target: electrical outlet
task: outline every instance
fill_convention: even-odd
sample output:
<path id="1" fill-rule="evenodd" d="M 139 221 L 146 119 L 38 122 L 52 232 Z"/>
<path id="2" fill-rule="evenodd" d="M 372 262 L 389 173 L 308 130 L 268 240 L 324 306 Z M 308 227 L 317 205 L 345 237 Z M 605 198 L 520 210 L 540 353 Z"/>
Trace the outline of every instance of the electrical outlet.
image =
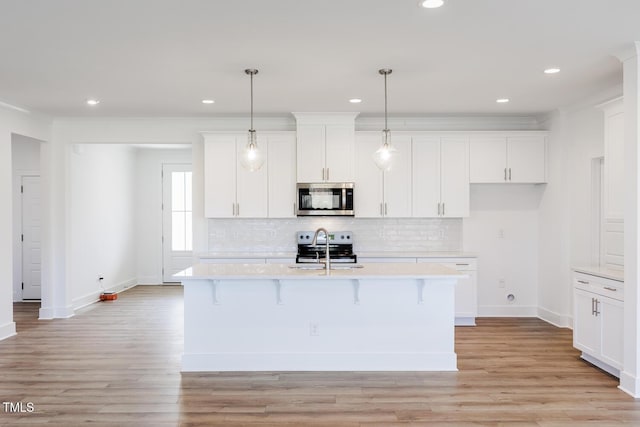
<path id="1" fill-rule="evenodd" d="M 319 336 L 319 324 L 315 322 L 311 322 L 310 324 L 309 322 L 309 335 L 312 336 Z"/>
<path id="2" fill-rule="evenodd" d="M 499 239 L 503 239 L 505 238 L 505 234 L 504 229 L 499 229 L 498 232 L 498 237 Z"/>
<path id="3" fill-rule="evenodd" d="M 505 279 L 500 279 L 498 285 L 499 288 L 506 288 L 506 283 Z"/>

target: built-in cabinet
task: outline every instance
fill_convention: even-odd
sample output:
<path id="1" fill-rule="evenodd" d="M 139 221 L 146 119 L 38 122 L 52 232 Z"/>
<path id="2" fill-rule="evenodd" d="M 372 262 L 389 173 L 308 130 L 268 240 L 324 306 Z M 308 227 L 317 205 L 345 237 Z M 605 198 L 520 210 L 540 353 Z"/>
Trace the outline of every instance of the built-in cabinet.
<path id="1" fill-rule="evenodd" d="M 412 217 L 411 200 L 411 138 L 407 136 L 394 136 L 392 144 L 397 150 L 391 169 L 386 171 L 379 169 L 373 161 L 373 155 L 381 144 L 380 132 L 360 132 L 356 135 L 355 150 L 356 156 L 355 169 L 354 209 L 356 217 L 368 218 L 389 217 Z"/>
<path id="2" fill-rule="evenodd" d="M 355 119 L 356 113 L 331 114 L 294 113 L 297 123 L 297 181 L 305 183 L 322 182 L 354 182 L 354 151 Z"/>
<path id="3" fill-rule="evenodd" d="M 464 217 L 469 215 L 469 137 L 425 136 L 412 138 L 412 217 Z"/>
<path id="4" fill-rule="evenodd" d="M 604 113 L 604 161 L 603 216 L 601 225 L 602 229 L 602 240 L 601 263 L 612 268 L 623 268 L 624 264 L 624 199 L 625 195 L 624 138 L 624 120 L 623 99 L 619 98 L 601 105 Z"/>
<path id="5" fill-rule="evenodd" d="M 493 135 L 471 134 L 470 139 L 470 183 L 546 183 L 546 137 L 540 134 L 522 135 Z"/>
<path id="6" fill-rule="evenodd" d="M 575 271 L 573 275 L 574 297 L 574 312 L 573 341 L 574 347 L 582 351 L 582 358 L 614 375 L 619 377 L 619 371 L 622 367 L 623 355 L 624 301 L 624 284 L 621 280 L 617 280 L 599 275 Z"/>
<path id="7" fill-rule="evenodd" d="M 205 218 L 239 218 L 294 217 L 295 204 L 295 139 L 292 133 L 283 132 L 259 135 L 259 146 L 266 156 L 265 165 L 258 171 L 250 172 L 242 167 L 239 160 L 247 140 L 246 133 L 212 133 L 204 135 L 204 183 L 205 193 L 204 202 Z"/>

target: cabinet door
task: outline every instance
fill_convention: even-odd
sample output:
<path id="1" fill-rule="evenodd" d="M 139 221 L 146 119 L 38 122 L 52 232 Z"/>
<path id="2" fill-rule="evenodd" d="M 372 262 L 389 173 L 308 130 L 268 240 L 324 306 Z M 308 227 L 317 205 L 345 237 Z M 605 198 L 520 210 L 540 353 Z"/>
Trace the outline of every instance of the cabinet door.
<path id="1" fill-rule="evenodd" d="M 397 151 L 390 170 L 383 173 L 383 177 L 384 215 L 390 217 L 410 217 L 412 213 L 411 204 L 412 193 L 411 186 L 411 138 L 406 136 L 392 138 L 392 144 L 396 147 Z"/>
<path id="2" fill-rule="evenodd" d="M 612 105 L 605 112 L 605 159 L 604 163 L 605 177 L 605 218 L 610 219 L 624 219 L 624 169 L 624 115 L 621 102 Z"/>
<path id="3" fill-rule="evenodd" d="M 222 218 L 233 217 L 235 212 L 236 194 L 236 168 L 237 164 L 236 155 L 236 138 L 233 136 L 215 136 L 213 137 L 206 137 L 204 145 L 204 191 L 205 195 L 204 202 L 205 217 L 210 218 Z"/>
<path id="4" fill-rule="evenodd" d="M 598 296 L 598 308 L 601 325 L 601 357 L 602 361 L 618 369 L 622 369 L 623 353 L 624 302 L 605 297 Z"/>
<path id="5" fill-rule="evenodd" d="M 455 292 L 455 317 L 460 318 L 475 318 L 477 315 L 477 272 L 473 271 L 462 271 L 470 277 L 466 278 L 458 279 Z"/>
<path id="6" fill-rule="evenodd" d="M 440 137 L 420 137 L 412 139 L 412 148 L 413 152 L 412 161 L 412 217 L 436 217 L 440 215 L 441 192 L 441 184 L 440 180 L 441 172 L 440 168 L 441 164 L 440 157 Z"/>
<path id="7" fill-rule="evenodd" d="M 383 196 L 382 171 L 378 168 L 374 162 L 372 155 L 379 148 L 380 142 L 380 138 L 371 134 L 361 134 L 356 136 L 355 149 L 355 173 L 354 196 L 354 209 L 356 217 L 380 217 L 384 214 L 382 208 Z"/>
<path id="8" fill-rule="evenodd" d="M 469 216 L 470 193 L 469 174 L 469 144 L 467 138 L 443 138 L 441 142 L 440 154 L 441 168 L 441 196 L 442 208 L 441 215 L 447 217 L 464 217 Z"/>
<path id="9" fill-rule="evenodd" d="M 574 316 L 573 343 L 574 347 L 593 356 L 598 356 L 600 351 L 600 319 L 593 314 L 595 294 L 579 289 L 574 289 Z"/>
<path id="10" fill-rule="evenodd" d="M 472 137 L 470 143 L 469 149 L 470 163 L 470 183 L 502 183 L 506 182 L 505 176 L 507 155 L 506 150 L 506 137 Z"/>
<path id="11" fill-rule="evenodd" d="M 268 141 L 268 216 L 271 218 L 288 218 L 295 217 L 296 188 L 296 149 L 295 138 L 291 135 L 282 135 L 280 136 L 269 136 Z"/>
<path id="12" fill-rule="evenodd" d="M 322 182 L 324 178 L 323 174 L 325 166 L 325 125 L 299 125 L 297 129 L 297 182 Z"/>
<path id="13" fill-rule="evenodd" d="M 237 186 L 236 189 L 236 216 L 247 218 L 266 218 L 268 205 L 267 177 L 268 169 L 268 142 L 263 140 L 259 143 L 267 158 L 264 165 L 257 171 L 252 172 L 247 170 L 239 164 L 236 167 Z M 245 141 L 237 143 L 238 157 L 239 159 L 245 147 Z"/>
<path id="14" fill-rule="evenodd" d="M 327 125 L 325 129 L 325 169 L 325 180 L 331 182 L 354 182 L 354 125 Z"/>
<path id="15" fill-rule="evenodd" d="M 546 149 L 545 137 L 541 136 L 524 136 L 522 137 L 509 137 L 507 147 L 507 158 L 508 178 L 509 182 L 518 183 L 545 183 Z"/>

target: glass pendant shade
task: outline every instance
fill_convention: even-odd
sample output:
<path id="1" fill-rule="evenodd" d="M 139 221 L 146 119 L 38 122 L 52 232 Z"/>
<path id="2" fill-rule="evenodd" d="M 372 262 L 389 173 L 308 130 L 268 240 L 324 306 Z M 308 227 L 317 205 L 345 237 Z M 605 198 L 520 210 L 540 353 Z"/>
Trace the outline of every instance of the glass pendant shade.
<path id="1" fill-rule="evenodd" d="M 263 152 L 259 147 L 257 143 L 257 136 L 255 130 L 251 129 L 249 131 L 247 144 L 243 150 L 240 160 L 243 167 L 249 171 L 254 172 L 259 170 L 263 166 L 265 159 Z"/>
<path id="2" fill-rule="evenodd" d="M 379 169 L 386 171 L 390 170 L 395 156 L 397 151 L 391 143 L 390 138 L 390 131 L 387 129 L 383 129 L 383 142 L 380 148 L 373 154 L 373 158 L 375 163 Z"/>
<path id="3" fill-rule="evenodd" d="M 385 126 L 382 132 L 382 144 L 378 150 L 372 156 L 374 161 L 378 168 L 384 171 L 388 171 L 391 169 L 395 155 L 397 150 L 391 145 L 390 130 L 388 129 L 387 118 L 387 76 L 393 71 L 390 69 L 380 69 L 378 73 L 384 76 L 384 87 L 385 109 L 384 120 L 385 118 Z"/>
<path id="4" fill-rule="evenodd" d="M 251 125 L 248 134 L 247 144 L 243 150 L 241 155 L 240 162 L 243 167 L 244 168 L 251 172 L 259 171 L 265 162 L 265 158 L 263 153 L 258 146 L 256 132 L 253 126 L 253 76 L 258 73 L 258 69 L 246 69 L 245 73 L 251 76 L 251 112 L 250 110 Z"/>

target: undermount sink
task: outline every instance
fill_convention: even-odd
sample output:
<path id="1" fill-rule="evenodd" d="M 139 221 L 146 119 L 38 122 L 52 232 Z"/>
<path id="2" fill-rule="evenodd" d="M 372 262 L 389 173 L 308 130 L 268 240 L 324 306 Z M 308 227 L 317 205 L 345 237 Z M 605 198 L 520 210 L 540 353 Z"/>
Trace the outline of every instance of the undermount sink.
<path id="1" fill-rule="evenodd" d="M 304 270 L 325 270 L 324 264 L 297 264 L 293 265 L 289 265 L 289 268 Z M 360 268 L 363 268 L 363 266 L 358 264 L 331 264 L 331 270 L 348 270 Z"/>

